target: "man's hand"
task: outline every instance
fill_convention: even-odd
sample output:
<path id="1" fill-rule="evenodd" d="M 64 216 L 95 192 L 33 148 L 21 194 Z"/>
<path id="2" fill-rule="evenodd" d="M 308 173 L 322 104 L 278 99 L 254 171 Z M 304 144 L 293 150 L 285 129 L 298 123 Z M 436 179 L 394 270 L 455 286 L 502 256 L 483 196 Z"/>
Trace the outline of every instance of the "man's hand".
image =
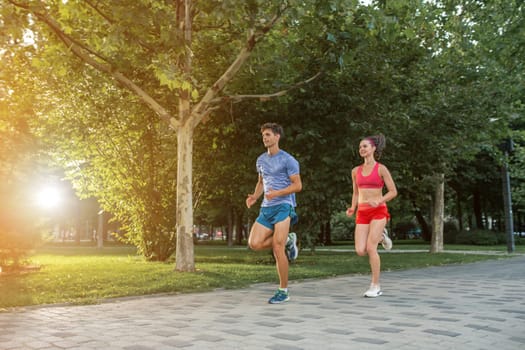
<path id="1" fill-rule="evenodd" d="M 268 200 L 270 200 L 278 196 L 277 191 L 273 190 L 274 189 L 269 189 L 265 194 L 265 198 Z"/>
<path id="2" fill-rule="evenodd" d="M 253 194 L 248 194 L 246 201 L 246 206 L 249 208 L 254 204 L 256 203 L 257 199 Z"/>

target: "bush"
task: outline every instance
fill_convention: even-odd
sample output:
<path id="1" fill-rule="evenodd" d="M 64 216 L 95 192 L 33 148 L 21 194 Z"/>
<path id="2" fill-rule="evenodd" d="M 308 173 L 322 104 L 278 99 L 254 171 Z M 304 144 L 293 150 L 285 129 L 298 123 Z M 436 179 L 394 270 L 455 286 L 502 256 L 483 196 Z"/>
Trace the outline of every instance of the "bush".
<path id="1" fill-rule="evenodd" d="M 476 245 L 480 245 L 487 246 L 500 244 L 503 238 L 504 242 L 505 238 L 501 232 L 497 232 L 488 230 L 474 230 L 472 231 L 463 231 L 459 233 L 456 237 L 455 243 L 458 244 Z"/>
<path id="2" fill-rule="evenodd" d="M 16 268 L 25 262 L 24 260 L 34 247 L 41 242 L 38 226 L 39 224 L 34 205 L 33 181 L 39 177 L 34 174 L 39 172 L 39 157 L 40 153 L 37 139 L 31 133 L 26 113 L 0 113 L 0 120 L 0 249 L 0 267 Z M 10 106 L 17 108 L 17 103 L 24 101 L 15 99 L 12 104 L 2 105 L 3 107 Z"/>
<path id="3" fill-rule="evenodd" d="M 22 265 L 26 264 L 27 257 L 31 254 L 34 249 L 43 243 L 43 226 L 34 214 L 26 204 L 14 196 L 8 196 L 5 190 L 0 192 L 0 265 L 4 270 L 17 269 Z"/>
<path id="4" fill-rule="evenodd" d="M 514 241 L 515 245 L 525 245 L 525 237 L 514 236 Z"/>
<path id="5" fill-rule="evenodd" d="M 452 244 L 457 243 L 457 242 L 456 238 L 459 233 L 459 228 L 456 221 L 447 221 L 444 223 L 443 234 L 444 244 Z"/>
<path id="6" fill-rule="evenodd" d="M 43 242 L 41 235 L 37 233 L 7 232 L 0 232 L 0 267 L 5 270 L 12 269 L 17 269 L 21 266 L 27 264 L 27 258 L 33 251 L 36 248 Z"/>
<path id="7" fill-rule="evenodd" d="M 395 225 L 393 229 L 393 236 L 398 239 L 407 239 L 420 238 L 421 236 L 421 231 L 417 224 L 411 221 L 406 221 L 408 222 L 400 222 L 396 224 Z"/>
<path id="8" fill-rule="evenodd" d="M 349 218 L 346 216 L 346 212 L 339 212 L 332 216 L 331 223 L 331 237 L 333 241 L 338 241 L 349 240 L 353 239 L 353 236 L 355 228 L 354 219 Z"/>

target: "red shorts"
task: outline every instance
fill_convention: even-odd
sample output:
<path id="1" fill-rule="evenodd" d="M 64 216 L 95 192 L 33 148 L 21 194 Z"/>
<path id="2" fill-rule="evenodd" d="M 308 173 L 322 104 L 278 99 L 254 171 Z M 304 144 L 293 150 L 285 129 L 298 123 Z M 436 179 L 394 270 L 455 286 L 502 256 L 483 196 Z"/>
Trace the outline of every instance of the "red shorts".
<path id="1" fill-rule="evenodd" d="M 366 203 L 361 203 L 363 204 L 358 204 L 358 208 L 356 216 L 356 224 L 369 224 L 373 220 L 379 220 L 385 218 L 388 220 L 390 217 L 386 204 L 383 204 L 377 207 L 373 207 Z"/>

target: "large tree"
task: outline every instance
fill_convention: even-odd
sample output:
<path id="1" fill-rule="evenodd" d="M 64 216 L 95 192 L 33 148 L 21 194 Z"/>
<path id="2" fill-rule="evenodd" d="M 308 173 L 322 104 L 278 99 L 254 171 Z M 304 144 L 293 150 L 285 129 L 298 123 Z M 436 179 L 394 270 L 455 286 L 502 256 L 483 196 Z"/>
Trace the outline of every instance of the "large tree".
<path id="1" fill-rule="evenodd" d="M 2 7 L 8 12 L 4 16 L 15 15 L 22 19 L 26 29 L 34 34 L 35 44 L 44 47 L 48 59 L 60 69 L 59 58 L 65 54 L 72 55 L 96 71 L 114 80 L 118 85 L 131 91 L 146 105 L 175 130 L 177 138 L 176 225 L 176 269 L 182 271 L 194 271 L 193 242 L 192 154 L 194 129 L 222 103 L 221 92 L 251 55 L 256 45 L 272 28 L 288 8 L 302 5 L 302 1 L 248 1 L 241 4 L 235 1 L 207 1 L 198 3 L 190 0 L 166 1 L 113 1 L 109 3 L 86 1 L 55 1 L 51 2 L 2 0 Z M 224 46 L 237 54 L 215 55 L 214 48 L 219 52 Z M 215 67 L 214 74 L 205 75 L 207 63 Z M 90 75 L 97 75 L 92 69 Z"/>

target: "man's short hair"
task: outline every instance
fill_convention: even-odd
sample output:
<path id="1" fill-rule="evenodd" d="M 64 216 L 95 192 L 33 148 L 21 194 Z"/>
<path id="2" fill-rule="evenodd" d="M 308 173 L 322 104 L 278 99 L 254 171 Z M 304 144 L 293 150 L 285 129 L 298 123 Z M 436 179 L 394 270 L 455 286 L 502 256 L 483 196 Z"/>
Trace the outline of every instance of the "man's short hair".
<path id="1" fill-rule="evenodd" d="M 277 134 L 281 136 L 281 138 L 284 137 L 284 131 L 281 125 L 280 125 L 276 123 L 268 122 L 269 123 L 264 123 L 261 127 L 261 132 L 262 132 L 267 129 L 271 129 L 274 134 Z"/>

